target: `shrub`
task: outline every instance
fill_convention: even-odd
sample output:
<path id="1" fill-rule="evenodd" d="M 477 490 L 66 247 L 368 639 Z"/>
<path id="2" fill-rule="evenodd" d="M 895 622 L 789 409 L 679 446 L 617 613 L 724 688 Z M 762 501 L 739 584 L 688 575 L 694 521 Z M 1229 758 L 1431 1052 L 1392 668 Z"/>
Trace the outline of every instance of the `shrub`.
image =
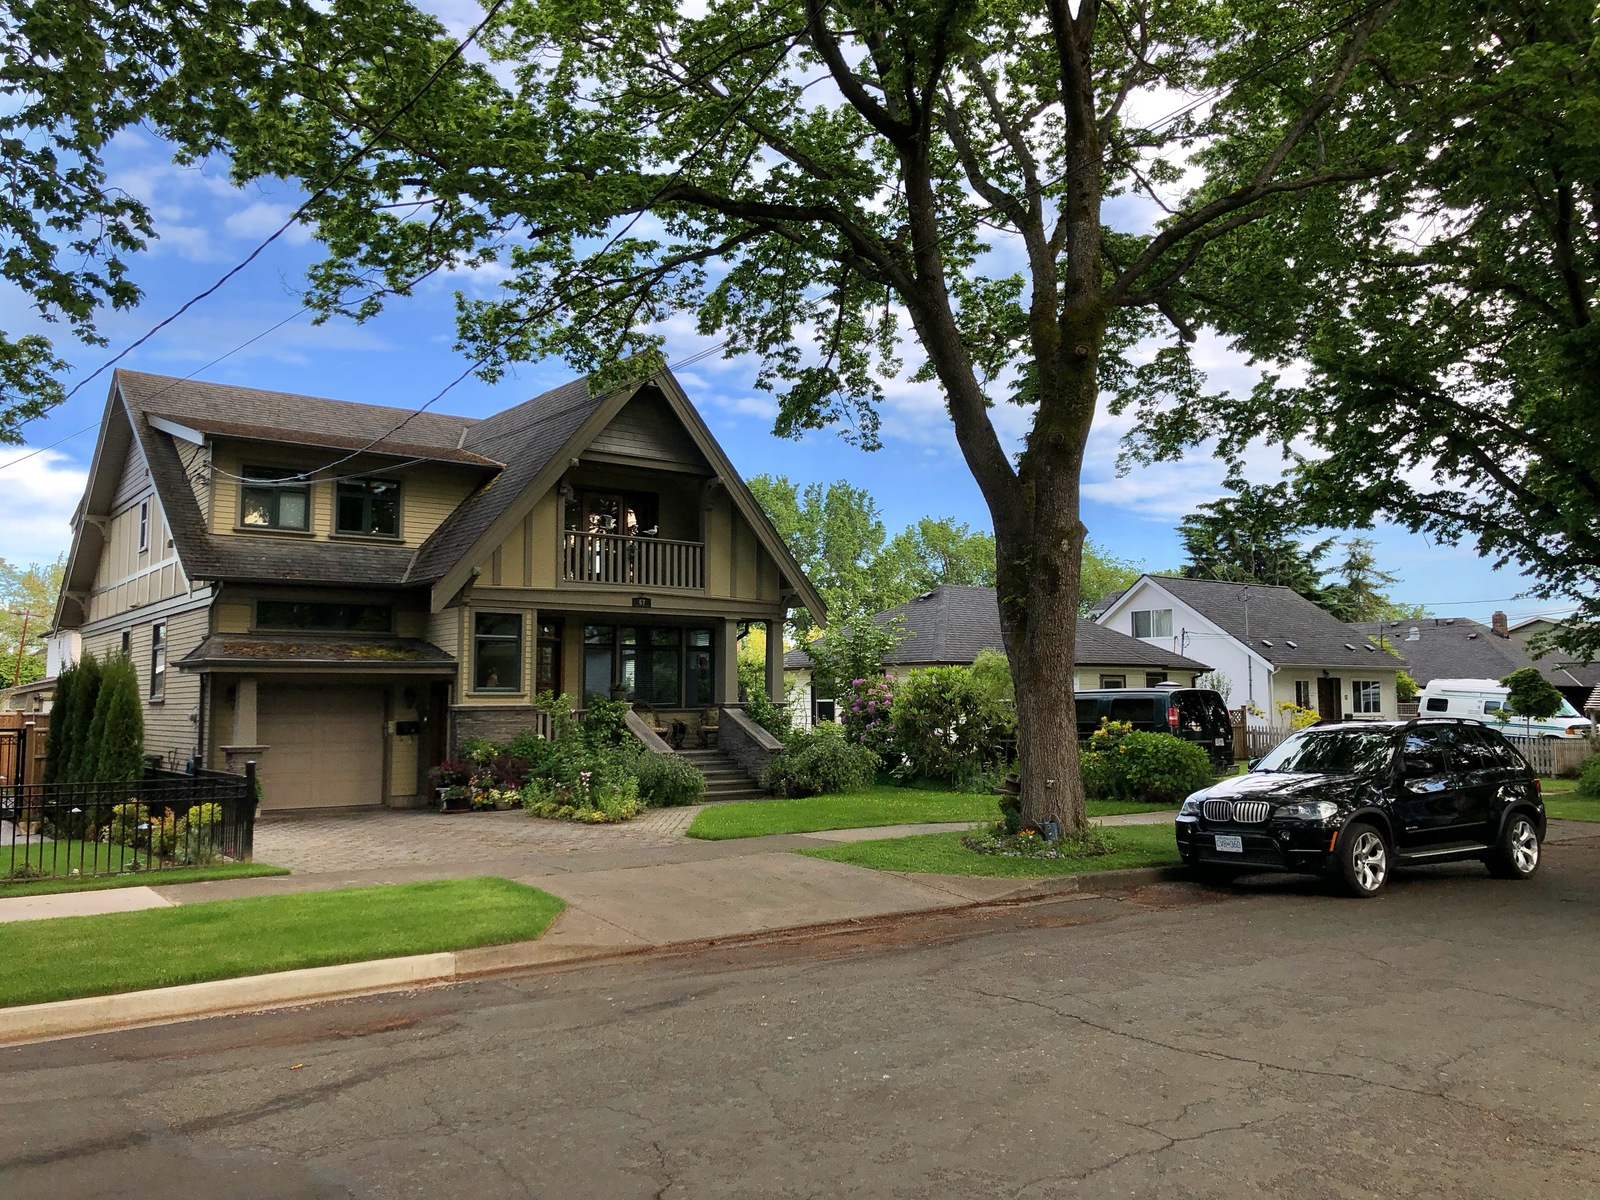
<path id="1" fill-rule="evenodd" d="M 792 734 L 785 751 L 772 761 L 762 779 L 762 786 L 775 794 L 793 796 L 863 791 L 872 785 L 880 762 L 879 756 L 869 749 L 849 741 L 843 730 L 833 725 L 823 725 L 810 732 Z"/>
<path id="2" fill-rule="evenodd" d="M 632 819 L 644 808 L 635 779 L 628 775 L 616 780 L 603 780 L 585 771 L 575 784 L 566 784 L 544 779 L 531 780 L 522 791 L 523 808 L 531 815 L 551 819 L 571 820 L 586 823 L 616 823 Z"/>
<path id="3" fill-rule="evenodd" d="M 526 762 L 528 776 L 544 775 L 560 755 L 559 743 L 541 736 L 532 728 L 516 735 L 505 747 L 506 754 Z"/>
<path id="4" fill-rule="evenodd" d="M 840 721 L 848 739 L 871 750 L 892 767 L 899 760 L 894 748 L 894 730 L 892 718 L 896 684 L 886 676 L 880 674 L 852 679 L 840 694 Z"/>
<path id="5" fill-rule="evenodd" d="M 1298 731 L 1318 724 L 1322 717 L 1318 710 L 1299 706 L 1292 701 L 1281 701 L 1275 706 L 1280 717 L 1288 720 L 1290 729 Z"/>
<path id="6" fill-rule="evenodd" d="M 976 775 L 985 765 L 995 763 L 1002 755 L 1001 743 L 1014 727 L 1014 716 L 1001 699 L 976 684 L 970 667 L 936 667 L 914 671 L 900 684 L 893 703 L 892 716 L 894 746 L 904 762 L 895 772 L 904 777 L 951 781 Z"/>
<path id="7" fill-rule="evenodd" d="M 1095 798 L 1176 805 L 1190 793 L 1209 784 L 1211 777 L 1210 761 L 1202 748 L 1169 734 L 1132 731 L 1131 726 L 1104 721 L 1080 756 L 1086 793 Z"/>
<path id="8" fill-rule="evenodd" d="M 636 756 L 631 764 L 639 795 L 649 806 L 679 806 L 695 803 L 703 797 L 706 787 L 705 775 L 687 759 L 675 754 L 658 754 L 645 751 Z"/>
<path id="9" fill-rule="evenodd" d="M 584 739 L 590 747 L 598 748 L 619 745 L 627 734 L 626 719 L 629 707 L 625 701 L 594 699 L 583 716 L 582 731 Z"/>
<path id="10" fill-rule="evenodd" d="M 1577 792 L 1582 795 L 1590 797 L 1600 798 L 1600 754 L 1592 756 L 1583 763 L 1580 770 Z"/>
<path id="11" fill-rule="evenodd" d="M 78 665 L 72 664 L 61 671 L 56 680 L 51 711 L 49 715 L 48 732 L 42 782 L 49 783 L 64 781 L 66 777 L 66 764 L 70 757 L 66 750 L 72 743 L 68 727 L 70 723 L 69 715 L 75 708 L 74 692 L 80 677 Z"/>
<path id="12" fill-rule="evenodd" d="M 60 779 L 69 782 L 84 782 L 92 779 L 95 764 L 93 748 L 89 740 L 90 728 L 100 689 L 102 676 L 100 662 L 91 654 L 85 653 L 77 665 L 77 673 L 70 698 L 71 706 L 64 719 L 61 771 Z"/>
<path id="13" fill-rule="evenodd" d="M 141 804 L 130 802 L 113 806 L 110 819 L 106 827 L 106 837 L 109 842 L 125 846 L 142 846 L 145 840 L 143 831 L 140 827 L 145 819 L 145 811 Z"/>
<path id="14" fill-rule="evenodd" d="M 132 663 L 126 656 L 118 655 L 108 659 L 104 665 L 87 737 L 88 745 L 85 755 L 89 779 L 114 783 L 136 782 L 144 776 L 144 733 L 138 676 Z"/>
<path id="15" fill-rule="evenodd" d="M 764 662 L 742 656 L 738 661 L 738 681 L 744 700 L 744 710 L 747 716 L 772 735 L 781 739 L 787 736 L 793 727 L 792 717 L 788 709 L 774 702 L 768 694 Z"/>
<path id="16" fill-rule="evenodd" d="M 481 737 L 473 737 L 462 740 L 458 753 L 460 759 L 472 764 L 485 765 L 492 761 L 499 752 L 499 748 L 489 739 Z"/>

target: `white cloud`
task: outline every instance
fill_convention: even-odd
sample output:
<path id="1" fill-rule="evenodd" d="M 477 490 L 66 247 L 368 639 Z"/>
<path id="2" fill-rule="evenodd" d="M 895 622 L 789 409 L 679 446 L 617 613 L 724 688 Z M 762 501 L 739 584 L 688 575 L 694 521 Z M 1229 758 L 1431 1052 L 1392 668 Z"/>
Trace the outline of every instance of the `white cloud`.
<path id="1" fill-rule="evenodd" d="M 0 478 L 6 498 L 7 519 L 0 537 L 0 556 L 16 565 L 51 561 L 69 548 L 71 535 L 70 518 L 82 495 L 88 473 L 65 454 L 50 449 L 38 454 L 26 447 L 6 447 L 0 450 Z"/>
<path id="2" fill-rule="evenodd" d="M 274 234 L 282 227 L 294 210 L 288 205 L 259 200 L 251 203 L 229 215 L 224 222 L 225 230 L 234 237 L 261 240 Z M 283 239 L 291 244 L 303 244 L 311 240 L 311 230 L 297 223 L 283 234 Z"/>

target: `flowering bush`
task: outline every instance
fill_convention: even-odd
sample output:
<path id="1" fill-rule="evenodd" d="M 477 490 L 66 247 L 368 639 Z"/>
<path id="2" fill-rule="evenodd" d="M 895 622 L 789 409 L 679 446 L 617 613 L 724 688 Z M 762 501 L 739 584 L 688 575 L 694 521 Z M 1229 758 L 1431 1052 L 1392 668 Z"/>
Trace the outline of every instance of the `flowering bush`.
<path id="1" fill-rule="evenodd" d="M 899 686 L 892 712 L 893 746 L 903 760 L 895 770 L 900 777 L 952 781 L 974 778 L 1003 758 L 1002 742 L 1014 729 L 1014 715 L 992 689 L 978 686 L 969 667 L 936 667 L 913 671 Z"/>
<path id="2" fill-rule="evenodd" d="M 880 760 L 872 750 L 851 741 L 847 733 L 837 725 L 823 724 L 809 732 L 795 732 L 788 740 L 785 752 L 774 759 L 763 776 L 762 786 L 777 795 L 795 797 L 825 793 L 865 791 L 873 782 Z"/>
<path id="3" fill-rule="evenodd" d="M 1302 707 L 1291 701 L 1279 701 L 1276 706 L 1280 718 L 1287 719 L 1292 730 L 1301 730 L 1317 724 L 1321 719 L 1320 713 L 1314 709 Z"/>
<path id="4" fill-rule="evenodd" d="M 894 681 L 882 675 L 852 679 L 841 697 L 841 723 L 849 740 L 865 747 L 885 759 L 892 760 L 894 733 L 892 715 L 896 686 Z"/>
<path id="5" fill-rule="evenodd" d="M 631 777 L 614 780 L 599 779 L 594 771 L 582 771 L 573 783 L 561 783 L 550 780 L 533 780 L 522 791 L 522 806 L 530 815 L 552 819 L 569 820 L 585 823 L 615 823 L 630 820 L 646 807 L 639 796 L 637 780 Z"/>

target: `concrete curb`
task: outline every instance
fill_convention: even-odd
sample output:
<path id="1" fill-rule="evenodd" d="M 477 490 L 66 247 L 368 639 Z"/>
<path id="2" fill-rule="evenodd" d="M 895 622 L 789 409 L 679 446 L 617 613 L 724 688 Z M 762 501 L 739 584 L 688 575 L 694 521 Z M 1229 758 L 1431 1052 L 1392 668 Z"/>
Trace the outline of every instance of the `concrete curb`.
<path id="1" fill-rule="evenodd" d="M 801 935 L 824 936 L 883 921 L 1029 903 L 1063 893 L 1118 890 L 1185 879 L 1182 868 L 1140 868 L 1043 878 L 1000 897 L 904 911 L 648 945 L 623 947 L 562 947 L 530 941 L 297 970 L 0 1009 L 0 1049 L 86 1035 L 110 1033 L 213 1016 L 237 1015 L 470 980 L 532 968 L 744 944 Z"/>

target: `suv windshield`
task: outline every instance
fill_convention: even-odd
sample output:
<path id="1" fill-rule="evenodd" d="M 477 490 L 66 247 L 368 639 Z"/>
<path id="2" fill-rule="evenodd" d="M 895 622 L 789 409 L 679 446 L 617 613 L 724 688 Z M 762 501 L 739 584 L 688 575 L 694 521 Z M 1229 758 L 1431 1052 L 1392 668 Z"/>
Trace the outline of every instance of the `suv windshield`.
<path id="1" fill-rule="evenodd" d="M 1293 735 L 1261 759 L 1254 770 L 1260 772 L 1334 774 L 1370 774 L 1379 771 L 1388 763 L 1393 747 L 1392 733 L 1385 730 L 1307 730 Z"/>

